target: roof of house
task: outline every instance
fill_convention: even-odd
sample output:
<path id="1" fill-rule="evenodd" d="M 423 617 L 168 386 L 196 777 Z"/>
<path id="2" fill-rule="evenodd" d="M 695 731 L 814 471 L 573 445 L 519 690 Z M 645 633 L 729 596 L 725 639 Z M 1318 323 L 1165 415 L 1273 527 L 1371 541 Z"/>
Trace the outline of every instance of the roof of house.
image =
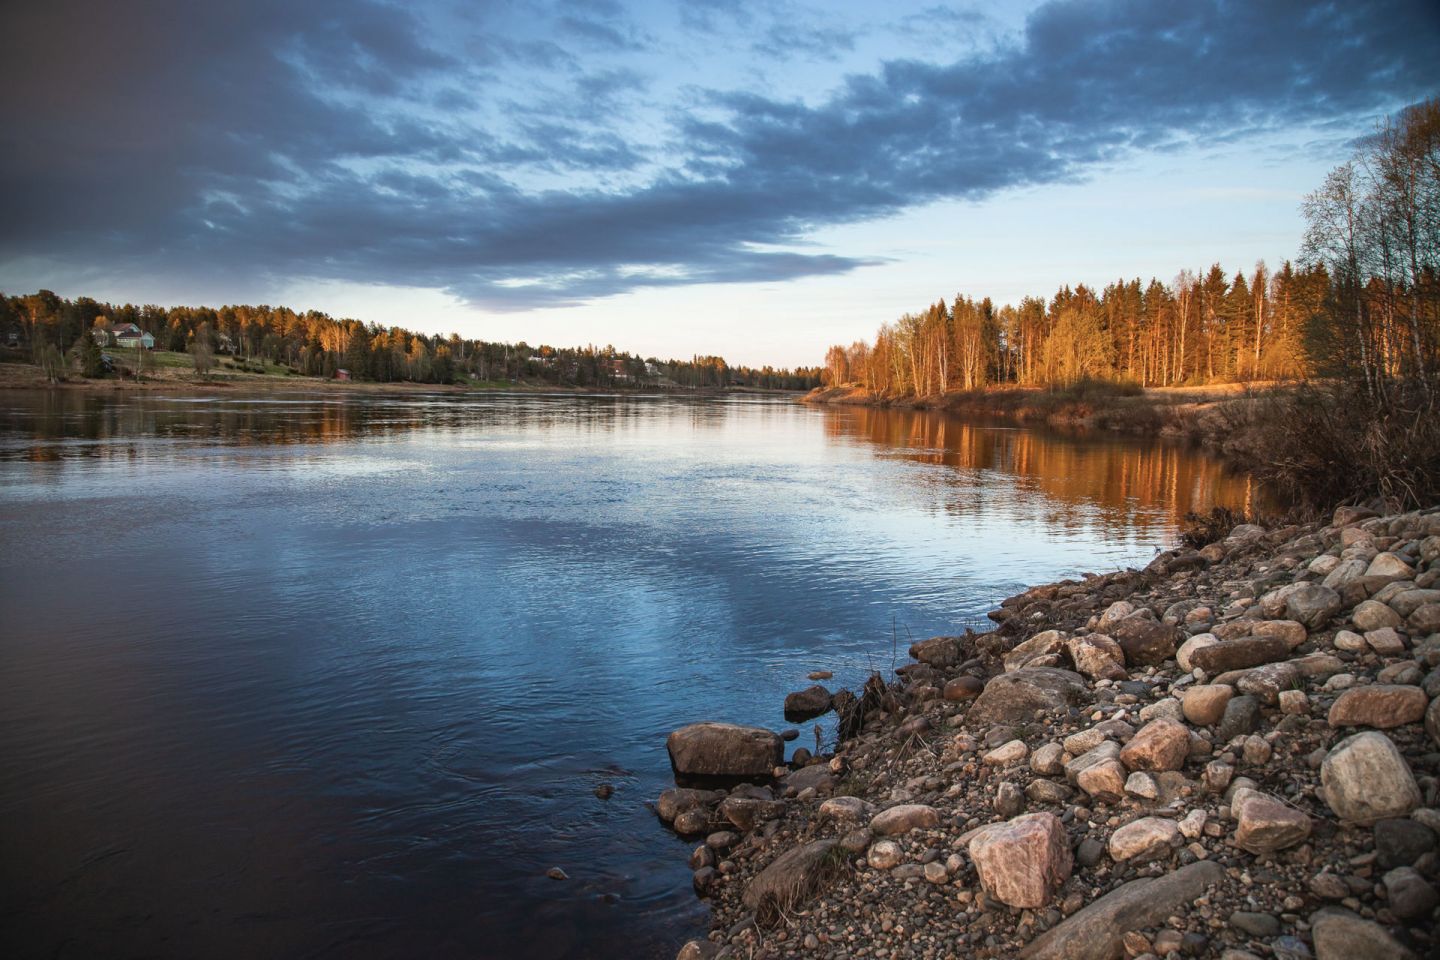
<path id="1" fill-rule="evenodd" d="M 113 331 L 117 336 L 129 333 L 138 334 L 142 332 L 138 325 L 128 322 L 114 326 Z"/>

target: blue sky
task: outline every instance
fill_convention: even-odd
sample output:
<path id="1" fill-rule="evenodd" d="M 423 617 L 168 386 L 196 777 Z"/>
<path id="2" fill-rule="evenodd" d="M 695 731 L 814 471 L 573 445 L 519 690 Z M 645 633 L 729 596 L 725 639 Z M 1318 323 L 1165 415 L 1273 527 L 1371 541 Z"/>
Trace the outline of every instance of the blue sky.
<path id="1" fill-rule="evenodd" d="M 735 363 L 818 364 L 827 344 L 869 336 L 880 322 L 957 292 L 1009 301 L 1068 283 L 1172 275 L 1218 261 L 1235 270 L 1296 255 L 1301 232 L 1298 203 L 1383 115 L 1440 89 L 1440 7 L 1427 0 L 1325 3 L 1116 0 L 958 4 L 561 1 L 501 3 L 253 0 L 247 3 L 49 1 L 6 5 L 0 48 L 9 81 L 0 92 L 0 290 L 162 303 L 275 302 L 431 331 L 563 345 L 594 342 L 667 357 L 719 352 Z"/>

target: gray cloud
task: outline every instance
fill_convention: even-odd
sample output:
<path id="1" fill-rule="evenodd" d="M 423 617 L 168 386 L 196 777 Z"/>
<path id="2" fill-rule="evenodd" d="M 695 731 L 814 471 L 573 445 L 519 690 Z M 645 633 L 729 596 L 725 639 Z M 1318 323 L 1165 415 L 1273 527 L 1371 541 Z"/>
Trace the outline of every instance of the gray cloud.
<path id="1" fill-rule="evenodd" d="M 636 141 L 619 105 L 648 89 L 643 74 L 609 61 L 593 65 L 559 38 L 616 55 L 648 42 L 612 1 L 572 2 L 552 12 L 558 33 L 545 40 L 470 38 L 463 58 L 431 39 L 432 22 L 381 2 L 256 0 L 240 9 L 170 0 L 117 4 L 54 0 L 47 5 L 5 12 L 0 54 L 15 82 L 0 90 L 0 195 L 5 196 L 0 265 L 25 257 L 111 272 L 298 277 L 434 286 L 503 310 L 573 303 L 647 286 L 785 279 L 853 270 L 874 258 L 795 252 L 815 227 L 877 218 L 942 198 L 980 198 L 1011 187 L 1074 180 L 1118 156 L 1375 113 L 1440 90 L 1440 12 L 1423 0 L 1344 3 L 1053 2 L 1036 11 L 1019 39 L 948 64 L 901 60 L 847 81 L 819 104 L 724 90 L 703 91 L 701 114 L 680 115 L 663 154 Z M 522 68 L 571 92 L 572 102 L 529 116 L 515 103 L 503 130 L 468 116 L 489 103 L 495 78 Z M 580 171 L 593 175 L 589 186 L 560 189 L 535 178 Z M 732 21 L 684 7 L 692 28 Z"/>

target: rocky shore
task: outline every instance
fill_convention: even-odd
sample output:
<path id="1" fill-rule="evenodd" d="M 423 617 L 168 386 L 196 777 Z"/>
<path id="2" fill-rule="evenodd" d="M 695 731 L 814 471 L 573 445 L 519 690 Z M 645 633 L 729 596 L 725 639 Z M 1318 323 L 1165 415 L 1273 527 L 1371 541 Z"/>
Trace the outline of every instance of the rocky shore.
<path id="1" fill-rule="evenodd" d="M 1342 507 L 1327 526 L 1237 527 L 1220 543 L 1159 554 L 1147 568 L 1032 588 L 991 613 L 995 631 L 920 641 L 891 679 L 872 675 L 858 694 L 812 687 L 787 698 L 787 716 L 799 720 L 833 708 L 839 715 L 839 742 L 829 754 L 799 748 L 783 763 L 785 733 L 706 722 L 676 730 L 668 744 L 677 782 L 654 806 L 664 824 L 699 843 L 691 858 L 696 892 L 712 904 L 712 933 L 681 948 L 679 958 L 873 957 L 880 958 L 1017 957 L 1034 960 L 1207 957 L 1342 960 L 1440 956 L 1440 508 L 1391 516 Z"/>

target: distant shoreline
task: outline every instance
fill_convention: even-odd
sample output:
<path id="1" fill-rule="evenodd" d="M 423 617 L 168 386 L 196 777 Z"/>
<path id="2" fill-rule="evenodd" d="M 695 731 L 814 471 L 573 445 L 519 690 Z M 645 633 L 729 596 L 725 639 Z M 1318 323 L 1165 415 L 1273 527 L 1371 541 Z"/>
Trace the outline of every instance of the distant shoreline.
<path id="1" fill-rule="evenodd" d="M 389 382 L 349 381 L 299 375 L 281 377 L 267 374 L 236 374 L 221 372 L 202 379 L 198 375 L 176 373 L 173 368 L 162 368 L 141 381 L 117 378 L 94 379 L 72 378 L 54 384 L 48 381 L 38 366 L 20 363 L 0 363 L 0 390 L 51 390 L 99 395 L 151 393 L 160 394 L 194 394 L 218 391 L 287 392 L 326 392 L 338 394 L 403 394 L 440 393 L 460 395 L 513 392 L 566 395 L 618 395 L 717 396 L 748 394 L 800 398 L 802 391 L 745 387 L 708 388 L 662 387 L 642 389 L 619 387 L 585 387 L 519 382 L 502 385 L 469 385 L 393 381 Z"/>

